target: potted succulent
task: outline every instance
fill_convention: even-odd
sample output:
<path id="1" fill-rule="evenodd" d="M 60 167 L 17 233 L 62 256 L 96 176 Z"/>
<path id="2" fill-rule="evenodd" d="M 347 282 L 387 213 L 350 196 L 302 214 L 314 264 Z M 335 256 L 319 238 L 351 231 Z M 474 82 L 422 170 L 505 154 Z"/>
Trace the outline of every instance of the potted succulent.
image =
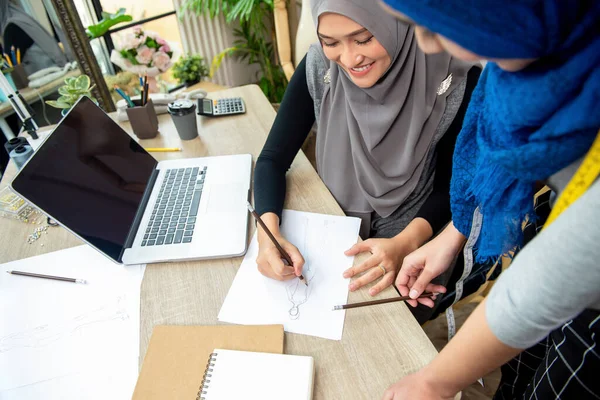
<path id="1" fill-rule="evenodd" d="M 174 65 L 172 69 L 173 77 L 181 84 L 183 84 L 187 87 L 191 86 L 199 82 L 204 78 L 209 76 L 209 70 L 203 58 L 199 55 L 190 55 L 185 57 L 181 57 Z"/>
<path id="2" fill-rule="evenodd" d="M 62 109 L 62 114 L 65 115 L 72 106 L 78 101 L 80 97 L 84 96 L 88 97 L 97 104 L 97 100 L 92 96 L 91 91 L 95 85 L 90 86 L 91 82 L 90 78 L 84 74 L 77 77 L 70 77 L 65 79 L 65 84 L 58 89 L 60 96 L 57 100 L 52 100 L 46 101 L 46 104 L 56 108 Z"/>

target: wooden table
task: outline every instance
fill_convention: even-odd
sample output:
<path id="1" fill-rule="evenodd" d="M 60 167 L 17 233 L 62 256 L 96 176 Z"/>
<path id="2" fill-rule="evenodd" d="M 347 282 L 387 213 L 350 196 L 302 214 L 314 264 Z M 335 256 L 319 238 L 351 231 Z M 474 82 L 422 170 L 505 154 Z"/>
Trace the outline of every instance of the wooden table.
<path id="1" fill-rule="evenodd" d="M 403 376 L 418 369 L 430 361 L 437 353 L 433 346 L 404 304 L 395 303 L 386 305 L 347 310 L 343 338 L 340 342 L 309 336 L 285 333 L 285 354 L 312 355 L 315 359 L 316 373 L 313 399 L 379 399 L 386 388 Z M 153 327 L 159 324 L 192 325 L 218 325 L 217 315 L 243 257 L 230 259 L 158 264 L 148 265 L 142 285 L 141 298 L 141 355 L 145 354 Z M 183 147 L 183 153 L 153 153 L 158 160 L 162 160 L 184 157 L 251 153 L 256 161 L 275 117 L 275 112 L 258 87 L 253 85 L 212 93 L 213 98 L 240 96 L 244 98 L 248 111 L 245 115 L 213 119 L 198 117 L 200 137 L 190 141 L 180 141 L 168 114 L 159 116 L 161 134 L 155 139 L 141 141 L 145 147 Z M 288 191 L 285 208 L 336 215 L 344 215 L 341 210 L 303 153 L 298 153 L 288 175 Z M 51 228 L 46 236 L 29 246 L 25 239 L 36 227 L 12 220 L 0 219 L 2 226 L 0 237 L 0 263 L 79 245 L 81 242 L 62 228 Z M 368 288 L 349 294 L 349 302 L 369 300 Z M 394 289 L 388 288 L 379 298 L 395 296 Z M 5 181 L 15 174 L 12 163 L 5 177 Z M 121 124 L 126 131 L 132 132 L 129 122 Z"/>
<path id="2" fill-rule="evenodd" d="M 202 89 L 209 93 L 226 89 L 226 87 L 217 84 L 209 81 L 202 81 L 198 83 L 187 88 L 181 91 L 184 93 L 193 91 L 198 89 Z"/>

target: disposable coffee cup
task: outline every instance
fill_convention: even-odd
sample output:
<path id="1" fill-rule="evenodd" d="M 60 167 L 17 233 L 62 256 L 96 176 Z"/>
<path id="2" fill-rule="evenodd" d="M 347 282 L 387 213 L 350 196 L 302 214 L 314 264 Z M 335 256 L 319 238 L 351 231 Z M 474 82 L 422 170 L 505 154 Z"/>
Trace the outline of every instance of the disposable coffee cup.
<path id="1" fill-rule="evenodd" d="M 190 100 L 178 100 L 168 104 L 168 111 L 174 123 L 179 136 L 183 140 L 191 140 L 198 137 L 198 132 L 196 114 L 195 112 L 196 108 L 195 102 Z"/>

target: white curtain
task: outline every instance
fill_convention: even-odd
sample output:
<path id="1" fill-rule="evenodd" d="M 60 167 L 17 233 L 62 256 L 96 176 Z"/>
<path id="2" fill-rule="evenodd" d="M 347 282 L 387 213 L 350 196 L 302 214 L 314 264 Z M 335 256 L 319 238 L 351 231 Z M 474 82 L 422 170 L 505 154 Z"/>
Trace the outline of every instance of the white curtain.
<path id="1" fill-rule="evenodd" d="M 215 56 L 228 47 L 232 46 L 234 40 L 233 27 L 227 24 L 224 18 L 221 14 L 213 20 L 208 15 L 198 16 L 191 12 L 185 13 L 181 19 L 181 6 L 182 0 L 173 0 L 174 6 L 178 14 L 180 31 L 183 49 L 185 54 L 199 54 L 210 64 Z M 234 87 L 256 82 L 257 66 L 248 66 L 246 62 L 239 62 L 231 57 L 226 57 L 212 79 L 213 82 L 226 86 Z"/>

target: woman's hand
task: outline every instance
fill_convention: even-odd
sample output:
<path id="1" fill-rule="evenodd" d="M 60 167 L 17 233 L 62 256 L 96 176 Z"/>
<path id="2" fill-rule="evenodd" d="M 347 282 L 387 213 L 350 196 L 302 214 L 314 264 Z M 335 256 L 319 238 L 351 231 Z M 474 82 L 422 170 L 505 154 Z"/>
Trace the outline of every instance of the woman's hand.
<path id="1" fill-rule="evenodd" d="M 499 340 L 492 331 L 487 321 L 486 314 L 486 298 L 472 313 L 454 337 L 429 364 L 417 372 L 404 378 L 392 386 L 384 393 L 383 400 L 433 400 L 452 399 L 459 392 L 467 387 L 481 377 L 500 367 L 524 350 L 510 347 Z"/>
<path id="2" fill-rule="evenodd" d="M 435 302 L 430 298 L 417 298 L 425 291 L 445 294 L 446 290 L 444 286 L 431 284 L 432 280 L 447 270 L 450 266 L 458 253 L 464 245 L 466 239 L 451 223 L 444 231 L 434 239 L 417 250 L 405 257 L 401 268 L 396 279 L 396 286 L 399 290 L 402 296 L 409 296 L 413 299 L 418 299 L 406 301 L 412 306 L 416 308 L 418 302 L 432 308 Z"/>
<path id="3" fill-rule="evenodd" d="M 407 376 L 387 389 L 384 394 L 382 400 L 446 400 L 453 399 L 454 396 L 448 396 L 442 393 L 426 378 L 425 372 L 422 370 Z"/>
<path id="4" fill-rule="evenodd" d="M 352 292 L 378 279 L 381 280 L 368 291 L 371 296 L 376 295 L 386 288 L 392 285 L 405 256 L 414 250 L 414 244 L 399 239 L 393 238 L 391 239 L 369 239 L 356 244 L 346 251 L 344 255 L 351 256 L 364 252 L 369 252 L 373 254 L 358 266 L 354 266 L 345 271 L 343 275 L 346 278 L 351 278 L 363 272 L 364 274 L 352 282 L 349 287 Z"/>
<path id="5" fill-rule="evenodd" d="M 344 253 L 349 257 L 367 251 L 372 254 L 369 258 L 359 265 L 348 269 L 342 274 L 346 278 L 350 278 L 362 273 L 363 275 L 350 284 L 350 290 L 354 291 L 380 278 L 378 283 L 369 290 L 370 296 L 375 296 L 386 288 L 392 285 L 405 257 L 427 241 L 432 235 L 431 227 L 427 221 L 421 218 L 415 218 L 402 232 L 390 239 L 370 239 L 356 244 Z"/>
<path id="6" fill-rule="evenodd" d="M 257 227 L 258 233 L 259 254 L 256 260 L 259 272 L 265 276 L 277 280 L 282 281 L 289 280 L 301 275 L 303 266 L 305 262 L 298 249 L 281 235 L 279 229 L 279 219 L 276 214 L 270 213 L 264 213 L 261 218 L 278 242 L 288 254 L 293 262 L 293 266 L 289 266 L 283 258 L 275 245 L 260 226 Z"/>

